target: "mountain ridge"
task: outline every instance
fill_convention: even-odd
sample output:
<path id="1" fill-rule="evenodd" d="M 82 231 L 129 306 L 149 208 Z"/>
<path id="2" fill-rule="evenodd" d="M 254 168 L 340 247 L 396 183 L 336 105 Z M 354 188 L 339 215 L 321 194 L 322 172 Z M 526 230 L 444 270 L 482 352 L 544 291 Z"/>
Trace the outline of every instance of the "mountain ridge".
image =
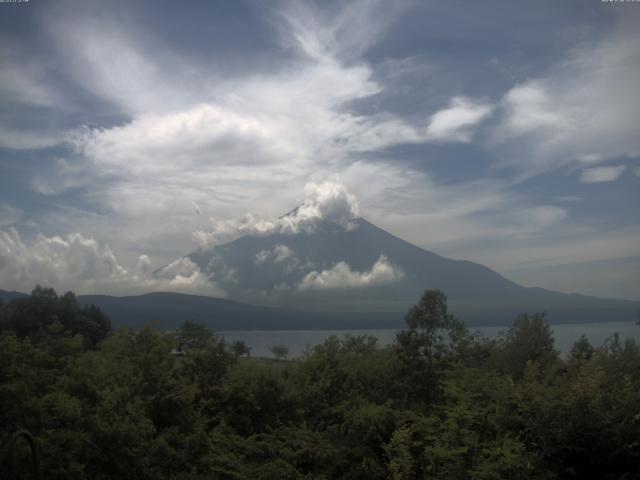
<path id="1" fill-rule="evenodd" d="M 256 329 L 341 329 L 402 328 L 404 315 L 426 289 L 441 289 L 448 295 L 450 311 L 470 326 L 510 324 L 518 314 L 526 312 L 546 312 L 551 323 L 633 321 L 640 310 L 640 301 L 618 300 L 551 291 L 540 287 L 524 287 L 479 263 L 444 257 L 406 241 L 361 218 L 353 218 L 347 224 L 330 222 L 306 231 L 279 231 L 266 235 L 244 235 L 229 242 L 206 249 L 199 249 L 185 256 L 227 294 L 224 298 L 168 292 L 152 292 L 131 296 L 78 295 L 80 303 L 97 305 L 112 318 L 115 326 L 138 326 L 149 323 L 165 328 L 176 328 L 183 320 L 197 320 L 217 330 Z M 0 291 L 0 298 L 11 299 L 25 294 Z M 295 209 L 286 215 L 299 215 Z"/>

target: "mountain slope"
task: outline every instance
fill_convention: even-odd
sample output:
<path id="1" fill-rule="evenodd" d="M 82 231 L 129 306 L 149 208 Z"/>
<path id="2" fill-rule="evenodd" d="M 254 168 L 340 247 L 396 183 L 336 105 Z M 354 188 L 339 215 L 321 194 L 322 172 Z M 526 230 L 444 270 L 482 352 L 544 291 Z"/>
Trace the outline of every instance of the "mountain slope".
<path id="1" fill-rule="evenodd" d="M 326 312 L 385 312 L 400 318 L 426 288 L 439 288 L 448 294 L 452 310 L 470 323 L 507 323 L 522 311 L 546 311 L 553 322 L 633 320 L 640 303 L 557 293 L 538 288 L 525 288 L 482 265 L 467 261 L 449 259 L 420 248 L 392 235 L 361 218 L 356 218 L 347 225 L 326 224 L 312 232 L 300 232 L 292 234 L 248 235 L 226 244 L 194 252 L 187 256 L 233 299 L 248 302 Z"/>
<path id="2" fill-rule="evenodd" d="M 266 236 L 245 236 L 227 244 L 215 247 L 211 250 L 198 250 L 187 257 L 210 275 L 234 298 L 255 298 L 256 294 L 273 294 L 278 285 L 285 285 L 294 291 L 306 275 L 312 272 L 326 271 L 340 262 L 345 262 L 352 271 L 362 272 L 367 271 L 383 256 L 402 270 L 403 278 L 374 289 L 392 298 L 415 298 L 415 292 L 428 287 L 441 288 L 453 297 L 483 297 L 518 292 L 523 288 L 481 265 L 471 262 L 448 259 L 422 249 L 400 239 L 362 219 L 356 219 L 350 229 L 325 229 L 312 234 L 302 233 L 291 235 L 281 234 Z M 349 296 L 370 297 L 372 289 L 353 288 L 349 292 Z M 290 255 L 278 261 L 274 252 L 285 246 Z M 261 253 L 275 257 L 261 262 L 257 261 Z"/>

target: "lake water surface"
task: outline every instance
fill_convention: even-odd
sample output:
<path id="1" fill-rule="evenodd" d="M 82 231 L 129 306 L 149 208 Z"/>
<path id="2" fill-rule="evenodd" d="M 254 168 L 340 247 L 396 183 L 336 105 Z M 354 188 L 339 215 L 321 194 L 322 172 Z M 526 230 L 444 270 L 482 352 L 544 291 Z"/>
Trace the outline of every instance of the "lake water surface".
<path id="1" fill-rule="evenodd" d="M 251 355 L 259 357 L 273 357 L 269 349 L 272 345 L 281 344 L 288 346 L 290 350 L 289 359 L 301 355 L 306 349 L 322 343 L 329 337 L 333 335 L 341 337 L 347 334 L 356 335 L 368 334 L 377 338 L 379 345 L 388 345 L 394 340 L 397 329 L 374 329 L 370 330 L 293 330 L 271 331 L 229 331 L 217 332 L 230 342 L 240 340 L 245 342 L 251 349 Z M 611 322 L 609 323 L 560 324 L 551 325 L 555 341 L 555 347 L 564 355 L 569 353 L 573 344 L 581 335 L 585 335 L 594 346 L 600 346 L 608 338 L 617 332 L 621 338 L 633 337 L 640 342 L 640 327 L 633 322 Z M 499 332 L 506 327 L 484 327 L 470 328 L 490 338 L 495 338 Z"/>

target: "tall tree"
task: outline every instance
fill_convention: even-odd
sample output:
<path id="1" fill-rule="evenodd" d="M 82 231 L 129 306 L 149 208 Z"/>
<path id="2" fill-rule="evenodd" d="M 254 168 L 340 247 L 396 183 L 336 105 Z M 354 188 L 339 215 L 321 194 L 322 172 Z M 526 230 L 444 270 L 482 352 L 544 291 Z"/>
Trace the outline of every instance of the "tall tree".
<path id="1" fill-rule="evenodd" d="M 428 290 L 423 293 L 418 303 L 411 308 L 405 318 L 407 324 L 409 328 L 398 333 L 396 338 L 400 353 L 400 357 L 404 365 L 405 377 L 410 382 L 402 388 L 408 393 L 412 392 L 423 400 L 432 400 L 437 394 L 438 377 L 436 368 L 445 366 L 455 351 L 457 340 L 465 334 L 466 330 L 463 324 L 448 313 L 447 296 L 441 290 Z"/>

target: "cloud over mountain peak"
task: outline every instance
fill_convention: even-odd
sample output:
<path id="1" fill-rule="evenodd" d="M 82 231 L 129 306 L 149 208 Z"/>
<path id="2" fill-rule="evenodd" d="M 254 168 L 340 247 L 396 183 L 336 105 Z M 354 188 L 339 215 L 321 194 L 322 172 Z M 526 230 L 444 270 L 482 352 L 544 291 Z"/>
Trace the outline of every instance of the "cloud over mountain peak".
<path id="1" fill-rule="evenodd" d="M 347 190 L 346 186 L 337 180 L 327 180 L 319 182 L 308 182 L 305 187 L 305 198 L 301 205 L 273 221 L 258 219 L 249 213 L 240 219 L 228 220 L 211 219 L 211 229 L 194 231 L 194 238 L 202 248 L 210 247 L 243 235 L 264 236 L 262 235 L 281 234 L 288 235 L 302 233 L 313 233 L 323 226 L 330 226 L 345 229 L 356 228 L 352 221 L 359 216 L 359 206 L 356 197 Z"/>

